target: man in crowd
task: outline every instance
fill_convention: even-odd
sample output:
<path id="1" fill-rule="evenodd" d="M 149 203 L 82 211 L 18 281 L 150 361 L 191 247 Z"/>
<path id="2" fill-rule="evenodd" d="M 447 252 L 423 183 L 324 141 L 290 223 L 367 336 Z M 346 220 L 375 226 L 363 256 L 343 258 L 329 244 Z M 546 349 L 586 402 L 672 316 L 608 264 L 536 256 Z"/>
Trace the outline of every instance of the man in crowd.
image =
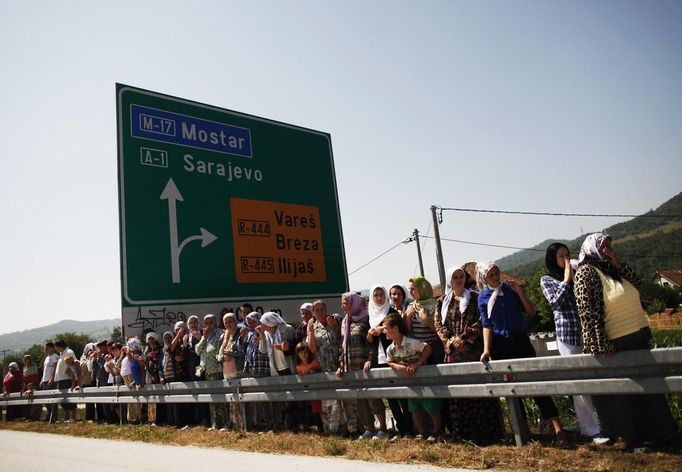
<path id="1" fill-rule="evenodd" d="M 47 390 L 56 388 L 55 381 L 55 373 L 59 357 L 55 350 L 55 345 L 51 342 L 47 342 L 44 347 L 45 356 L 43 364 L 43 372 L 40 384 L 40 390 Z M 57 422 L 57 409 L 55 404 L 46 404 L 47 412 L 46 421 L 52 423 Z"/>
<path id="2" fill-rule="evenodd" d="M 76 357 L 74 351 L 67 347 L 66 343 L 62 340 L 58 340 L 55 344 L 55 349 L 59 354 L 59 358 L 56 366 L 55 377 L 56 387 L 61 390 L 74 389 L 77 385 L 77 377 L 74 373 L 72 366 L 76 361 Z M 76 409 L 77 405 L 74 403 L 66 403 L 61 405 L 64 412 L 64 423 L 74 422 L 76 418 Z"/>
<path id="3" fill-rule="evenodd" d="M 240 329 L 247 326 L 246 319 L 247 316 L 254 311 L 253 305 L 249 303 L 245 303 L 240 306 L 237 314 L 238 322 L 238 328 Z"/>

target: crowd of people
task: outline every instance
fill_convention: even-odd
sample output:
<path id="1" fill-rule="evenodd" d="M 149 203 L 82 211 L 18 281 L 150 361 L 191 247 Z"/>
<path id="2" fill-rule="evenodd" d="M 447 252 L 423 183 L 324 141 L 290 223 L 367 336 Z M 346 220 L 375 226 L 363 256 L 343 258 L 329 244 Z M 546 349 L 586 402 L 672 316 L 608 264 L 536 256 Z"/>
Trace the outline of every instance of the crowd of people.
<path id="1" fill-rule="evenodd" d="M 146 332 L 143 340 L 131 338 L 123 345 L 107 339 L 86 345 L 80 361 L 63 341 L 46 344 L 41 379 L 30 357 L 24 358 L 23 371 L 14 362 L 4 380 L 5 392 L 31 392 L 33 388 L 60 389 L 125 385 L 136 389 L 151 384 L 204 380 L 215 381 L 237 377 L 260 377 L 327 372 L 342 378 L 346 373 L 386 366 L 409 378 L 423 365 L 536 357 L 523 316 L 536 316 L 536 308 L 519 284 L 502 280 L 499 267 L 493 262 L 476 263 L 476 274 L 468 273 L 466 264 L 449 267 L 442 296 L 436 299 L 431 284 L 422 276 L 414 276 L 405 284 L 373 285 L 367 300 L 354 291 L 341 295 L 342 314 L 330 314 L 325 303 L 319 300 L 300 306 L 300 323 L 292 327 L 276 312 L 259 313 L 246 303 L 235 313 L 190 317 L 165 333 Z M 323 434 L 350 435 L 369 440 L 423 439 L 435 443 L 445 435 L 482 445 L 498 443 L 504 439 L 505 431 L 500 400 L 491 398 L 411 399 L 387 399 L 393 426 L 389 428 L 383 400 L 327 400 L 307 402 L 278 402 L 183 404 L 87 404 L 84 419 L 104 423 L 160 423 L 180 427 L 202 426 L 220 431 L 246 427 L 250 430 L 317 430 Z M 589 235 L 582 245 L 578 261 L 571 260 L 567 246 L 557 243 L 546 248 L 547 275 L 541 278 L 541 288 L 554 313 L 558 349 L 561 355 L 584 353 L 608 357 L 618 351 L 649 348 L 650 331 L 637 289 L 639 281 L 631 268 L 619 260 L 608 235 L 600 233 Z M 676 437 L 677 429 L 664 395 L 581 396 L 573 397 L 577 421 L 572 429 L 599 444 L 622 437 L 628 450 L 648 442 L 661 443 Z M 567 432 L 551 397 L 534 397 L 542 417 L 552 427 L 558 443 L 567 443 Z M 22 416 L 36 420 L 41 418 L 40 408 L 8 407 L 7 420 Z M 76 404 L 62 404 L 63 422 L 75 421 Z M 47 406 L 45 421 L 58 421 L 57 407 Z"/>

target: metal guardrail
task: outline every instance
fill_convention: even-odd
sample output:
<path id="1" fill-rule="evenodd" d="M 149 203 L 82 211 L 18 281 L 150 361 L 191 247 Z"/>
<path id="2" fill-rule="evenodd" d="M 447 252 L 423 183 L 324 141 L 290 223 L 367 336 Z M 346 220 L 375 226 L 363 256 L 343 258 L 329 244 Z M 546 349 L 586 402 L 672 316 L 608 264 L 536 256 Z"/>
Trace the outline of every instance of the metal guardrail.
<path id="1" fill-rule="evenodd" d="M 485 364 L 477 362 L 420 367 L 413 377 L 407 378 L 387 368 L 373 369 L 368 373 L 360 371 L 345 374 L 341 379 L 330 373 L 320 373 L 304 376 L 289 376 L 254 378 L 237 378 L 229 380 L 146 385 L 139 389 L 130 389 L 124 386 L 116 387 L 84 388 L 78 391 L 62 390 L 35 391 L 32 397 L 23 397 L 16 393 L 0 399 L 0 406 L 61 403 L 188 403 L 290 401 L 335 399 L 339 400 L 385 398 L 505 397 L 509 403 L 517 445 L 528 441 L 522 434 L 519 398 L 532 396 L 589 394 L 593 395 L 682 393 L 682 348 L 659 349 L 621 352 L 609 357 L 584 355 L 544 357 L 495 361 Z"/>

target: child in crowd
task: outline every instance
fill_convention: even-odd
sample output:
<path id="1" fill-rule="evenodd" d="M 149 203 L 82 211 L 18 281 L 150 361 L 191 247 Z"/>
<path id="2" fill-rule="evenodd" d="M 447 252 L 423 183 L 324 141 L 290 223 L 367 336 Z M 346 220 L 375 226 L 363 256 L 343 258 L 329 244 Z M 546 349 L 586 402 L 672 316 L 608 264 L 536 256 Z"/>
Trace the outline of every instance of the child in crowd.
<path id="1" fill-rule="evenodd" d="M 296 367 L 298 375 L 306 375 L 318 372 L 320 372 L 320 363 L 318 359 L 314 358 L 313 354 L 305 342 L 299 342 L 297 345 L 295 350 L 296 354 Z"/>
<path id="2" fill-rule="evenodd" d="M 296 370 L 298 375 L 306 375 L 316 373 L 321 371 L 320 362 L 313 354 L 305 342 L 299 342 L 296 346 L 295 350 L 296 358 Z M 311 411 L 316 418 L 319 418 L 321 411 L 321 400 L 314 400 L 308 405 L 306 401 L 306 411 Z M 338 431 L 338 426 L 337 424 L 333 431 Z M 325 433 L 329 434 L 326 427 L 325 429 Z"/>
<path id="3" fill-rule="evenodd" d="M 393 341 L 386 351 L 387 363 L 394 370 L 408 377 L 412 376 L 419 366 L 426 363 L 432 351 L 431 347 L 426 343 L 410 338 L 405 335 L 404 321 L 398 313 L 392 313 L 387 315 L 383 322 L 384 331 L 388 339 Z M 408 409 L 412 416 L 414 424 L 419 432 L 416 439 L 421 439 L 427 434 L 424 410 L 429 414 L 434 428 L 426 441 L 437 442 L 442 430 L 441 400 L 428 398 L 418 399 L 409 398 L 408 403 Z"/>

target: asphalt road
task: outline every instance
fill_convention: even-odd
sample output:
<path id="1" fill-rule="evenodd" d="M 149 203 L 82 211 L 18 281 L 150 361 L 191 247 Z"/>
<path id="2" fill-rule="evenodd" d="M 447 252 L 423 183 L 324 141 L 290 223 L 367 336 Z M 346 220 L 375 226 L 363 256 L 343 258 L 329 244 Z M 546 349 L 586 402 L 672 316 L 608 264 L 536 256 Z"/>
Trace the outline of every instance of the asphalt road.
<path id="1" fill-rule="evenodd" d="M 78 472 L 82 471 L 113 472 L 159 471 L 166 469 L 209 470 L 241 470 L 251 472 L 265 471 L 269 472 L 310 471 L 339 472 L 430 472 L 450 470 L 469 472 L 469 469 L 446 469 L 429 466 L 390 464 L 338 459 L 287 455 L 277 455 L 184 446 L 170 446 L 127 441 L 81 438 L 60 435 L 0 430 L 0 471 Z"/>

